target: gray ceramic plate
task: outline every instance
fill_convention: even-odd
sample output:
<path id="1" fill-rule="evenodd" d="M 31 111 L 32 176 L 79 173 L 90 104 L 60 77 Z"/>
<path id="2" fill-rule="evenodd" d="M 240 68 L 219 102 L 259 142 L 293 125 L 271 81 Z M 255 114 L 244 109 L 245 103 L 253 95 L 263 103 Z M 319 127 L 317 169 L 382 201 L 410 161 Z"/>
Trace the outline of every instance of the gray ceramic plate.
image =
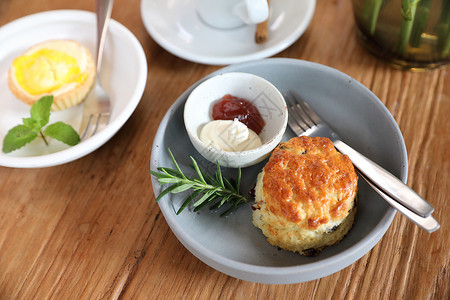
<path id="1" fill-rule="evenodd" d="M 224 218 L 219 217 L 220 212 L 205 210 L 198 213 L 187 210 L 177 216 L 175 212 L 183 200 L 182 196 L 166 196 L 159 203 L 160 209 L 173 232 L 184 246 L 193 254 L 205 263 L 221 272 L 240 279 L 257 282 L 278 284 L 303 282 L 323 277 L 343 269 L 365 255 L 383 236 L 393 220 L 396 211 L 387 204 L 360 179 L 359 184 L 359 204 L 354 226 L 347 236 L 339 244 L 327 248 L 316 257 L 304 257 L 297 254 L 278 249 L 267 243 L 260 230 L 252 225 L 252 212 L 250 203 L 242 207 L 234 213 Z M 208 76 L 229 72 L 246 72 L 258 75 L 272 82 L 281 92 L 293 90 L 299 94 L 326 120 L 331 123 L 340 136 L 350 145 L 406 182 L 407 172 L 407 153 L 401 133 L 394 119 L 379 99 L 363 85 L 350 77 L 332 68 L 309 62 L 291 59 L 279 59 L 275 58 L 228 66 Z M 158 166 L 173 167 L 166 148 L 171 149 L 183 170 L 191 173 L 189 155 L 193 156 L 205 170 L 213 172 L 215 167 L 200 156 L 191 144 L 184 127 L 183 120 L 184 103 L 192 89 L 205 79 L 202 79 L 181 95 L 166 114 L 155 137 L 151 158 L 151 169 L 155 171 Z M 258 165 L 243 169 L 242 189 L 246 192 L 253 188 L 257 175 L 264 165 L 266 160 Z M 159 194 L 160 188 L 156 180 L 151 178 L 155 194 Z M 289 128 L 285 133 L 284 140 L 294 136 Z M 227 169 L 226 175 L 235 175 L 237 170 Z"/>

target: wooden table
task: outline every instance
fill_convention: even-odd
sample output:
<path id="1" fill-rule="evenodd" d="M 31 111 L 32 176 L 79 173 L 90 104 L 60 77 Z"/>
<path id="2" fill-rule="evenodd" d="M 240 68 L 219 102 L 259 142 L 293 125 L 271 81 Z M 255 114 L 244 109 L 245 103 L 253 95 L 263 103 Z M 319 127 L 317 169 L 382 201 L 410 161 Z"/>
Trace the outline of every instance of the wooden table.
<path id="1" fill-rule="evenodd" d="M 147 55 L 149 70 L 147 85 L 141 101 L 131 118 L 115 136 L 97 151 L 76 161 L 59 166 L 40 169 L 17 169 L 0 167 L 0 299 L 137 299 L 148 298 L 171 299 L 230 299 L 367 299 L 450 299 L 450 234 L 449 217 L 450 171 L 449 146 L 450 82 L 449 67 L 425 73 L 414 73 L 397 70 L 366 52 L 356 39 L 350 0 L 319 0 L 313 20 L 306 32 L 295 44 L 275 56 L 304 59 L 333 67 L 355 78 L 373 91 L 390 110 L 403 133 L 409 156 L 409 185 L 428 200 L 436 209 L 434 216 L 441 224 L 441 229 L 432 234 L 425 233 L 398 213 L 386 234 L 372 250 L 352 265 L 332 275 L 310 282 L 285 285 L 268 285 L 242 281 L 220 273 L 200 261 L 184 248 L 171 231 L 155 202 L 148 170 L 153 137 L 164 114 L 181 93 L 195 82 L 220 67 L 197 64 L 180 59 L 162 49 L 147 33 L 140 17 L 140 0 L 116 0 L 112 17 L 132 31 L 141 43 Z M 94 11 L 94 1 L 36 0 L 2 0 L 0 4 L 0 25 L 29 14 L 52 9 L 77 9 Z"/>

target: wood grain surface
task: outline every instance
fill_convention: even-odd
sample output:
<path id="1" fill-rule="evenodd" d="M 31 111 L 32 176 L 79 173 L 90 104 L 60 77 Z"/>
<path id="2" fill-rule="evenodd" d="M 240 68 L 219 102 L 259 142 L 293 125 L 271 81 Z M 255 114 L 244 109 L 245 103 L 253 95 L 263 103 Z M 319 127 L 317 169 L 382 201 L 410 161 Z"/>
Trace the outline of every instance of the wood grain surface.
<path id="1" fill-rule="evenodd" d="M 113 138 L 95 152 L 76 161 L 59 166 L 39 169 L 19 169 L 0 167 L 0 299 L 283 299 L 450 299 L 450 225 L 450 208 L 447 204 L 450 192 L 450 122 L 450 67 L 428 72 L 416 73 L 398 70 L 369 54 L 357 41 L 350 0 L 318 0 L 315 15 L 305 34 L 286 50 L 274 56 L 303 59 L 333 67 L 355 78 L 375 93 L 392 113 L 404 136 L 409 158 L 408 185 L 428 200 L 436 209 L 434 216 L 441 224 L 441 229 L 432 234 L 425 233 L 398 213 L 386 234 L 374 248 L 354 264 L 330 276 L 305 283 L 282 285 L 259 284 L 235 279 L 210 268 L 185 249 L 170 230 L 154 199 L 149 172 L 150 151 L 156 131 L 164 114 L 181 93 L 195 82 L 221 67 L 196 64 L 176 57 L 161 48 L 147 33 L 140 17 L 140 0 L 115 0 L 112 16 L 134 33 L 144 48 L 148 63 L 148 80 L 141 102 L 129 120 Z M 0 5 L 0 25 L 36 12 L 57 9 L 77 9 L 94 11 L 94 1 L 36 0 L 1 0 Z M 5 74 L 1 74 L 0 79 L 5 80 Z"/>

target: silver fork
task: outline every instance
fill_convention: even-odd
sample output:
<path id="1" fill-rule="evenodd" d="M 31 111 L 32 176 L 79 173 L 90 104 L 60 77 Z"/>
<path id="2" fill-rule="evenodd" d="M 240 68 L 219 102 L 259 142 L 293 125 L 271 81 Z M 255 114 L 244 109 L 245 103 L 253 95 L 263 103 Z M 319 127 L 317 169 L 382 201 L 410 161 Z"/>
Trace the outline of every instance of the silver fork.
<path id="1" fill-rule="evenodd" d="M 400 180 L 390 173 L 349 146 L 343 142 L 340 138 L 314 111 L 308 104 L 298 96 L 295 92 L 291 91 L 289 94 L 285 93 L 284 95 L 288 108 L 289 113 L 288 124 L 296 135 L 316 136 L 327 137 L 332 141 L 336 149 L 349 157 L 360 175 L 378 194 L 392 206 L 416 224 L 430 233 L 438 229 L 440 225 L 431 215 L 434 209 L 430 204 Z"/>
<path id="2" fill-rule="evenodd" d="M 96 59 L 97 65 L 96 67 L 97 75 L 96 85 L 89 94 L 84 102 L 83 117 L 79 131 L 82 141 L 92 136 L 106 127 L 110 119 L 111 105 L 109 96 L 100 84 L 100 72 L 104 45 L 112 10 L 113 0 L 96 0 L 97 30 L 97 55 Z"/>

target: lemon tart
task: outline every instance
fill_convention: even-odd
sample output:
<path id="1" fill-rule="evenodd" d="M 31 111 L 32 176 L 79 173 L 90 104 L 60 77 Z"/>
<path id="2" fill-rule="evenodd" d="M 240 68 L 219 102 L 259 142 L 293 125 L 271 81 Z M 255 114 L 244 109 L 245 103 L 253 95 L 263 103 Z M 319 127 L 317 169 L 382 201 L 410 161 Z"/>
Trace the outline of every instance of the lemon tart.
<path id="1" fill-rule="evenodd" d="M 51 110 L 56 111 L 66 109 L 81 103 L 85 98 L 93 86 L 96 78 L 96 71 L 94 59 L 88 49 L 79 43 L 71 40 L 51 40 L 33 46 L 22 55 L 14 59 L 8 73 L 8 85 L 13 94 L 19 99 L 29 105 L 31 105 L 45 95 L 53 95 L 54 100 Z"/>

